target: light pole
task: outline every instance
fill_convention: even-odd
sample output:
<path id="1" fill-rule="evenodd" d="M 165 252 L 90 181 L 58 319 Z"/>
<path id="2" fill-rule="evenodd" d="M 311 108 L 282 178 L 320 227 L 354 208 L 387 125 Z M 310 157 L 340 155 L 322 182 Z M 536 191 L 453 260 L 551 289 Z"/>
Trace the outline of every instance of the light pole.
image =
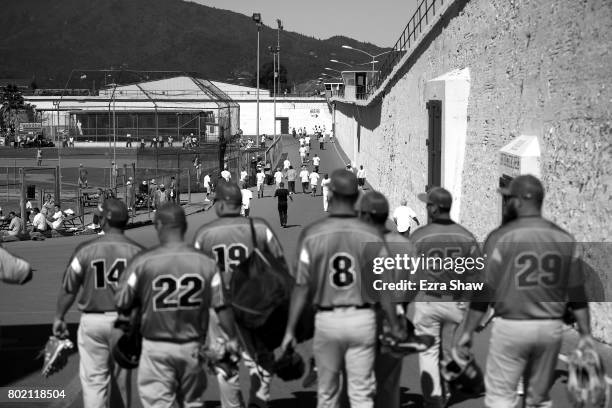
<path id="1" fill-rule="evenodd" d="M 276 94 L 280 89 L 280 83 L 281 85 L 280 78 L 280 33 L 283 29 L 282 23 L 280 19 L 277 19 L 277 44 L 275 52 L 276 59 L 278 66 L 278 86 L 276 86 L 277 76 L 277 70 L 275 66 L 274 71 L 274 80 L 275 84 L 274 101 L 274 138 L 276 139 L 277 134 L 276 131 Z"/>
<path id="2" fill-rule="evenodd" d="M 382 53 L 375 55 L 373 55 L 367 52 L 360 49 L 355 48 L 348 45 L 342 45 L 342 48 L 349 49 L 364 53 L 365 54 L 372 58 L 371 65 L 372 63 L 372 71 L 376 70 L 375 69 L 374 64 L 379 62 L 375 60 L 376 58 L 385 54 L 392 52 L 393 50 L 386 51 Z"/>
<path id="3" fill-rule="evenodd" d="M 260 55 L 260 48 L 259 44 L 260 36 L 260 31 L 262 26 L 261 13 L 253 13 L 252 18 L 255 23 L 256 23 L 257 27 L 257 100 L 256 117 L 257 115 L 256 124 L 256 139 L 258 144 L 259 142 L 259 105 L 260 101 L 259 93 L 260 83 L 259 85 L 260 68 L 260 64 L 259 59 Z"/>

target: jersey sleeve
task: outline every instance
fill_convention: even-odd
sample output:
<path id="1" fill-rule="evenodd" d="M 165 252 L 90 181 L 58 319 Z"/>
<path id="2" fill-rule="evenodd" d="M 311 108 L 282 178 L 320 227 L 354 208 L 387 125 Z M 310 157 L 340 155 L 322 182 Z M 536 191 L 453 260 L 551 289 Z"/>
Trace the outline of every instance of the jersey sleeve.
<path id="1" fill-rule="evenodd" d="M 273 256 L 279 258 L 284 256 L 283 250 L 279 240 L 267 223 L 264 222 L 263 225 L 265 232 L 265 244 L 267 248 Z"/>
<path id="2" fill-rule="evenodd" d="M 221 274 L 217 266 L 215 273 L 214 273 L 212 277 L 211 282 L 209 299 L 210 297 L 211 308 L 218 309 L 228 305 L 228 302 L 223 283 Z"/>
<path id="3" fill-rule="evenodd" d="M 298 242 L 297 250 L 296 265 L 294 273 L 294 277 L 297 285 L 309 285 L 311 278 L 310 274 L 311 258 L 311 250 L 307 244 L 309 242 L 303 238 L 305 237 L 302 235 Z"/>
<path id="4" fill-rule="evenodd" d="M 136 301 L 139 294 L 138 291 L 139 286 L 142 286 L 141 282 L 142 278 L 142 271 L 141 262 L 130 264 L 125 272 L 126 278 L 125 282 L 120 287 L 115 296 L 115 301 L 117 309 L 122 312 L 129 312 L 136 305 Z"/>
<path id="5" fill-rule="evenodd" d="M 2 282 L 14 284 L 23 284 L 29 281 L 32 277 L 32 272 L 30 264 L 24 260 L 11 254 L 2 248 L 0 248 L 0 279 Z"/>
<path id="6" fill-rule="evenodd" d="M 65 291 L 73 294 L 77 293 L 84 280 L 84 274 L 86 273 L 87 263 L 82 251 L 76 251 L 73 255 L 68 266 L 66 268 L 62 282 L 62 286 Z"/>

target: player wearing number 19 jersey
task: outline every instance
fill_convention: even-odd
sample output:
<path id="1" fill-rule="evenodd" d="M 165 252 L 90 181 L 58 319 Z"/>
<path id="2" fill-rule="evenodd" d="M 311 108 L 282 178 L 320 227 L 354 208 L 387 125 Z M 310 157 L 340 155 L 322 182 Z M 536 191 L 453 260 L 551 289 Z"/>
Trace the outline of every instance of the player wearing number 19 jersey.
<path id="1" fill-rule="evenodd" d="M 241 201 L 241 193 L 239 187 L 234 183 L 220 183 L 217 189 L 215 209 L 219 218 L 201 227 L 195 235 L 194 244 L 195 248 L 216 260 L 221 271 L 225 287 L 229 288 L 234 268 L 249 257 L 253 249 L 253 239 L 249 222 L 250 218 L 240 217 Z M 245 348 L 251 351 L 255 346 L 258 355 L 259 367 L 248 353 L 243 353 L 243 359 L 250 372 L 251 384 L 249 403 L 258 406 L 266 405 L 270 397 L 269 385 L 271 378 L 270 369 L 265 362 L 273 362 L 273 352 L 255 344 Z M 223 408 L 238 408 L 244 406 L 240 388 L 239 375 L 228 378 L 220 372 L 218 376 L 220 391 L 221 403 Z M 258 248 L 262 250 L 267 248 L 272 255 L 278 257 L 283 257 L 283 252 L 279 241 L 269 225 L 264 220 L 257 218 L 252 218 Z M 217 321 L 216 316 L 213 312 L 211 319 L 209 341 L 215 342 L 228 337 Z"/>
<path id="2" fill-rule="evenodd" d="M 127 265 L 135 255 L 142 251 L 142 247 L 125 236 L 122 232 L 128 219 L 128 212 L 125 204 L 116 199 L 107 199 L 96 211 L 105 235 L 77 247 L 64 274 L 53 331 L 56 336 L 63 337 L 68 335 L 64 317 L 80 290 L 78 308 L 82 313 L 77 337 L 80 360 L 80 376 L 85 407 L 107 407 L 111 399 L 110 391 L 118 387 L 124 406 L 129 406 L 131 398 L 129 390 L 130 372 L 114 365 L 111 355 L 112 348 L 123 332 L 113 327 L 117 316 L 114 299 L 123 272 Z"/>
<path id="3" fill-rule="evenodd" d="M 169 203 L 158 209 L 155 218 L 155 227 L 160 241 L 160 245 L 142 253 L 133 260 L 126 271 L 126 280 L 117 298 L 117 308 L 126 315 L 135 309 L 139 309 L 140 319 L 140 331 L 143 337 L 142 350 L 138 371 L 138 386 L 143 407 L 204 407 L 203 395 L 206 387 L 206 377 L 199 354 L 207 333 L 210 308 L 222 302 L 221 283 L 216 264 L 212 259 L 197 251 L 183 240 L 187 226 L 184 212 L 178 204 Z"/>

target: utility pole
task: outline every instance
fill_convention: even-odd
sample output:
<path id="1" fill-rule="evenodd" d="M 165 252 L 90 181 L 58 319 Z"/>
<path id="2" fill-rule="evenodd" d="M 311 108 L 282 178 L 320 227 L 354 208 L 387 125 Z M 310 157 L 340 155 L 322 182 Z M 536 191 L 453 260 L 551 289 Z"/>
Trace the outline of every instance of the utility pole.
<path id="1" fill-rule="evenodd" d="M 257 115 L 256 122 L 256 143 L 260 143 L 259 136 L 259 102 L 260 104 L 259 97 L 259 90 L 260 86 L 259 82 L 260 72 L 260 63 L 259 59 L 260 55 L 260 32 L 262 25 L 261 13 L 254 13 L 252 16 L 253 21 L 256 23 L 257 27 L 257 100 L 256 117 Z"/>

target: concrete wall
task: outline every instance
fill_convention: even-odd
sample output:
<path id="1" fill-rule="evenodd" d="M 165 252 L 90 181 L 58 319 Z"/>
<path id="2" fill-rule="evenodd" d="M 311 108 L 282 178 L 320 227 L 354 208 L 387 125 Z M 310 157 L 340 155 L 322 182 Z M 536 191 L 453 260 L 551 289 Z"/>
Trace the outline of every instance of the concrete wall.
<path id="1" fill-rule="evenodd" d="M 428 117 L 425 103 L 430 99 L 446 99 L 443 108 L 443 138 L 446 143 L 442 184 L 461 198 L 453 216 L 482 239 L 500 222 L 500 200 L 496 191 L 499 175 L 499 149 L 521 134 L 537 135 L 541 151 L 541 175 L 546 189 L 545 216 L 567 229 L 583 242 L 612 242 L 612 71 L 612 2 L 603 0 L 469 0 L 455 1 L 441 22 L 434 27 L 390 83 L 381 101 L 365 107 L 358 107 L 350 103 L 337 102 L 335 109 L 336 137 L 346 153 L 357 164 L 365 165 L 370 183 L 388 195 L 393 209 L 403 195 L 423 220 L 426 209 L 416 200 L 416 194 L 424 190 L 427 183 L 427 153 Z M 612 343 L 612 302 L 593 306 L 593 324 L 599 338 Z M 586 259 L 596 265 L 608 299 L 612 299 L 612 262 L 587 254 Z M 447 76 L 460 75 L 463 82 L 454 91 L 449 81 L 437 86 Z M 455 106 L 447 106 L 449 96 Z M 467 103 L 462 114 L 463 98 Z"/>

